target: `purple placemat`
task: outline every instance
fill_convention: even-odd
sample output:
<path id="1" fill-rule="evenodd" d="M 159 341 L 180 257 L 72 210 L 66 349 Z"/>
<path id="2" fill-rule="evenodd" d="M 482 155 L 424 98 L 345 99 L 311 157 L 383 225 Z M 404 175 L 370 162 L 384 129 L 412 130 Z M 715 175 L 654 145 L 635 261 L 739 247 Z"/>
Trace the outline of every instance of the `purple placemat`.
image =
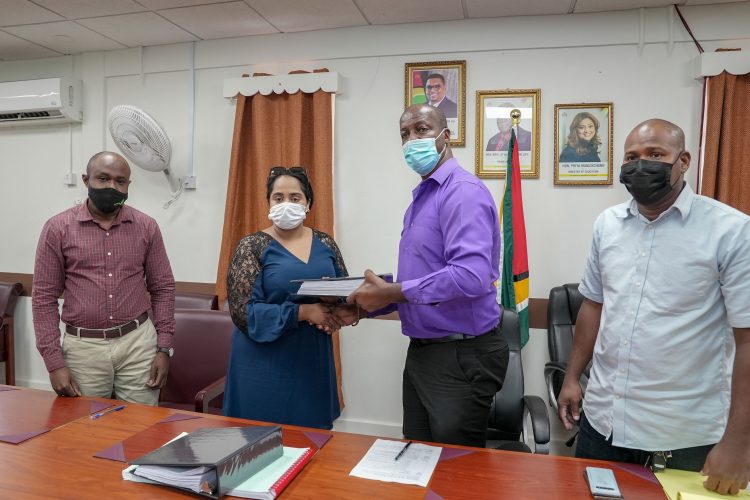
<path id="1" fill-rule="evenodd" d="M 0 385 L 0 392 L 11 391 L 18 390 L 18 388 L 16 387 L 10 386 Z"/>
<path id="2" fill-rule="evenodd" d="M 90 408 L 90 414 L 98 413 L 106 408 L 113 406 L 113 403 L 108 403 L 96 401 L 91 401 Z"/>
<path id="3" fill-rule="evenodd" d="M 204 417 L 194 415 L 182 414 L 173 414 L 161 420 L 156 423 L 165 423 L 178 421 L 194 419 L 202 418 Z"/>
<path id="4" fill-rule="evenodd" d="M 94 454 L 94 457 L 106 459 L 121 462 L 126 462 L 124 451 L 123 443 L 121 441 L 110 447 L 100 451 Z"/>
<path id="5" fill-rule="evenodd" d="M 432 490 L 428 489 L 424 498 L 426 500 L 443 500 L 443 497 L 439 495 Z"/>
<path id="6" fill-rule="evenodd" d="M 309 431 L 303 431 L 303 434 L 314 443 L 320 449 L 332 438 L 331 434 L 311 432 Z"/>
<path id="7" fill-rule="evenodd" d="M 14 444 L 18 444 L 29 439 L 41 434 L 48 432 L 51 429 L 45 429 L 10 435 L 0 436 L 0 441 L 6 442 Z"/>
<path id="8" fill-rule="evenodd" d="M 443 448 L 440 456 L 438 461 L 442 461 L 474 453 L 474 451 L 468 450 L 459 449 L 451 448 Z"/>
<path id="9" fill-rule="evenodd" d="M 654 474 L 651 470 L 643 466 L 635 464 L 620 463 L 616 464 L 612 464 L 620 469 L 630 473 L 636 476 L 654 483 L 660 484 L 658 480 Z"/>

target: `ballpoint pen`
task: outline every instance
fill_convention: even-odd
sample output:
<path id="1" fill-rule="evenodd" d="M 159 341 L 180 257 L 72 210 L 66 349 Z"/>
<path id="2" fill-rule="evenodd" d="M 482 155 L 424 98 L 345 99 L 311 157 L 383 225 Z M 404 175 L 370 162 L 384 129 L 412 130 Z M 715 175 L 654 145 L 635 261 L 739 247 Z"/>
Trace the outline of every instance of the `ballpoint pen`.
<path id="1" fill-rule="evenodd" d="M 395 461 L 399 460 L 409 447 L 412 443 L 412 441 L 408 441 L 405 445 L 396 456 L 394 459 L 394 461 Z"/>
<path id="2" fill-rule="evenodd" d="M 91 414 L 91 419 L 97 419 L 107 414 L 115 412 L 123 409 L 128 405 L 123 405 L 108 409 L 107 409 L 101 412 L 96 413 L 92 415 Z"/>

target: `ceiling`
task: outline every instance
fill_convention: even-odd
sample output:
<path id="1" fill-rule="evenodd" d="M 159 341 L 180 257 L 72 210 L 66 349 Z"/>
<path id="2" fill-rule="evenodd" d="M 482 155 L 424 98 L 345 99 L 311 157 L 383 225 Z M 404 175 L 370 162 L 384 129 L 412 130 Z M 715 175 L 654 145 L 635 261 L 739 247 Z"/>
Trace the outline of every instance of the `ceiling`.
<path id="1" fill-rule="evenodd" d="M 352 0 L 20 0 L 0 0 L 0 60 L 17 60 L 88 52 L 223 38 L 373 25 L 441 21 L 510 16 L 566 14 L 623 10 L 644 7 L 662 7 L 674 4 L 675 0 Z M 728 3 L 736 0 L 676 0 L 681 5 Z"/>

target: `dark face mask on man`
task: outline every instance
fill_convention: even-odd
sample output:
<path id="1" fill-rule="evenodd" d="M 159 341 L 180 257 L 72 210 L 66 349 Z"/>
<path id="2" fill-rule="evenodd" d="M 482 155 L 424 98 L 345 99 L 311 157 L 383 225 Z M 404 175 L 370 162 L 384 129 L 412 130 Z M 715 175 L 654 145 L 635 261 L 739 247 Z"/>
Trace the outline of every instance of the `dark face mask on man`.
<path id="1" fill-rule="evenodd" d="M 105 214 L 110 214 L 122 207 L 128 197 L 127 193 L 123 193 L 113 188 L 93 188 L 89 186 L 88 191 L 88 197 L 94 204 L 98 210 Z"/>
<path id="2" fill-rule="evenodd" d="M 673 163 L 640 159 L 623 164 L 621 168 L 620 181 L 639 204 L 646 206 L 652 205 L 660 201 L 672 191 L 673 186 L 670 182 Z"/>

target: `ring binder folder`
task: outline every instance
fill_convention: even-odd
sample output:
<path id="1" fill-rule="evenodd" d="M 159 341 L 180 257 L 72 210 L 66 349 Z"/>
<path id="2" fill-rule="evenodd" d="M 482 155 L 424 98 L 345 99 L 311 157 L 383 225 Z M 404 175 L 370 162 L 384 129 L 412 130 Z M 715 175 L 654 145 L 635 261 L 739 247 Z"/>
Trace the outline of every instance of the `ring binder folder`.
<path id="1" fill-rule="evenodd" d="M 283 455 L 281 427 L 277 426 L 259 426 L 253 427 L 219 428 L 204 428 L 187 435 L 132 461 L 133 465 L 162 466 L 161 474 L 145 476 L 160 484 L 194 492 L 217 499 L 246 481 Z M 186 479 L 193 477 L 196 483 L 189 487 L 185 485 Z M 205 473 L 209 471 L 215 471 L 215 483 Z M 139 475 L 137 467 L 132 474 Z"/>

